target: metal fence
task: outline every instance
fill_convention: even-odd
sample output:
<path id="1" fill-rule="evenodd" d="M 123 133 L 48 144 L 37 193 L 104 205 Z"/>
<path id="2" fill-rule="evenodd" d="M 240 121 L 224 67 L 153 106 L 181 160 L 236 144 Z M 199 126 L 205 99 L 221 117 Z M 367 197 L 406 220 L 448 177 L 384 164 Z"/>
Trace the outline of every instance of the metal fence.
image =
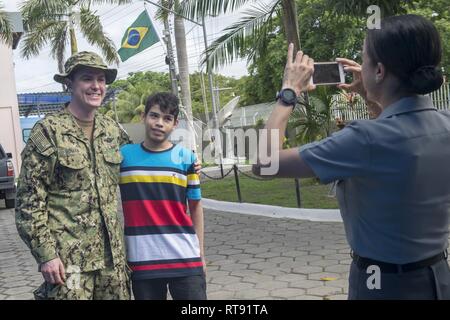
<path id="1" fill-rule="evenodd" d="M 369 114 L 364 102 L 359 96 L 354 103 L 350 104 L 347 100 L 344 95 L 337 95 L 333 97 L 333 106 L 331 110 L 332 118 L 338 118 L 344 121 L 347 121 L 363 119 L 369 119 Z M 435 107 L 439 110 L 446 110 L 450 109 L 450 83 L 444 83 L 440 89 L 429 94 L 432 100 Z"/>
<path id="2" fill-rule="evenodd" d="M 442 87 L 440 89 L 429 94 L 433 102 L 435 107 L 440 110 L 445 110 L 450 109 L 450 83 L 444 83 Z"/>
<path id="3" fill-rule="evenodd" d="M 370 119 L 369 115 L 368 110 L 363 99 L 359 96 L 355 97 L 354 103 L 350 104 L 347 100 L 343 95 L 335 95 L 333 98 L 333 104 L 331 110 L 332 119 L 340 119 L 344 121 L 348 121 L 362 119 Z"/>
<path id="4" fill-rule="evenodd" d="M 235 163 L 228 171 L 224 174 L 222 166 L 221 168 L 221 176 L 215 177 L 209 175 L 203 172 L 200 172 L 200 175 L 207 179 L 211 180 L 216 181 L 224 179 L 233 172 L 234 176 L 235 183 L 238 202 L 241 203 L 243 202 L 243 199 L 241 191 L 240 180 L 241 175 L 247 178 L 255 180 L 262 182 L 267 181 L 273 180 L 276 178 L 263 178 L 256 176 L 250 172 L 245 172 L 239 168 Z M 300 183 L 298 178 L 295 178 L 295 188 L 297 207 L 301 208 L 302 205 L 300 191 Z"/>

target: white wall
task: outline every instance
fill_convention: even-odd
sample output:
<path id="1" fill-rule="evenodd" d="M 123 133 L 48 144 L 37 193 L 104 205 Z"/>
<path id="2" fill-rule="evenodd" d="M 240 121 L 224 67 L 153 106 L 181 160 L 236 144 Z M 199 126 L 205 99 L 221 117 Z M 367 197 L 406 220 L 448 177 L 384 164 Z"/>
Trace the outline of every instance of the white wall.
<path id="1" fill-rule="evenodd" d="M 16 87 L 15 80 L 12 48 L 0 42 L 0 142 L 5 150 L 5 152 L 10 152 L 13 156 L 13 160 L 16 171 L 16 176 L 18 175 L 21 163 L 20 154 L 24 146 L 22 141 L 22 137 L 20 125 L 18 106 Z"/>

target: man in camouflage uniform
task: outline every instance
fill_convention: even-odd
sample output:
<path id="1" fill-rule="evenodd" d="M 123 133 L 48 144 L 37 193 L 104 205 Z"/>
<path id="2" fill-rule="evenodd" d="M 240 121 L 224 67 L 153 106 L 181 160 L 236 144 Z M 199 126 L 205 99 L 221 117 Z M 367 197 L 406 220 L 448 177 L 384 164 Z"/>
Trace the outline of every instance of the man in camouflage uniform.
<path id="1" fill-rule="evenodd" d="M 46 281 L 35 292 L 35 299 L 130 299 L 129 273 L 125 257 L 122 225 L 117 216 L 117 188 L 119 176 L 119 168 L 122 158 L 119 151 L 120 146 L 130 142 L 128 136 L 115 121 L 96 112 L 105 95 L 106 85 L 114 81 L 118 70 L 108 68 L 99 56 L 90 52 L 80 52 L 69 58 L 65 65 L 65 73 L 55 75 L 55 81 L 66 84 L 72 93 L 71 101 L 64 110 L 46 117 L 35 125 L 22 155 L 23 162 L 18 185 L 16 215 L 16 223 L 20 235 L 30 249 Z"/>

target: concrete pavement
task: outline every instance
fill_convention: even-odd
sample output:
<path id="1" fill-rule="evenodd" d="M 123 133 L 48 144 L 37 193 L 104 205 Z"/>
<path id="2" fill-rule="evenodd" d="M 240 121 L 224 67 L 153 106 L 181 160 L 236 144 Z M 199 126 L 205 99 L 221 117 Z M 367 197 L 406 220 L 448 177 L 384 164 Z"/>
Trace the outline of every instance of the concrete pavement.
<path id="1" fill-rule="evenodd" d="M 206 210 L 205 237 L 206 252 L 208 264 L 208 299 L 346 299 L 348 272 L 350 261 L 349 248 L 346 242 L 342 222 L 314 222 L 292 219 L 280 219 Z"/>
<path id="2" fill-rule="evenodd" d="M 207 278 L 208 299 L 346 299 L 348 271 L 350 261 L 349 248 L 346 243 L 342 222 L 314 222 L 292 219 L 282 219 L 222 212 L 206 209 L 205 214 L 205 248 L 208 267 Z M 42 277 L 37 271 L 37 265 L 18 235 L 15 227 L 13 210 L 4 208 L 4 204 L 0 202 L 0 299 L 32 299 L 32 292 L 42 281 Z"/>
<path id="3" fill-rule="evenodd" d="M 25 300 L 33 298 L 32 291 L 40 285 L 42 281 L 42 276 L 37 271 L 37 264 L 27 248 L 20 238 L 17 232 L 14 220 L 14 209 L 5 209 L 4 201 L 0 200 L 0 300 Z"/>

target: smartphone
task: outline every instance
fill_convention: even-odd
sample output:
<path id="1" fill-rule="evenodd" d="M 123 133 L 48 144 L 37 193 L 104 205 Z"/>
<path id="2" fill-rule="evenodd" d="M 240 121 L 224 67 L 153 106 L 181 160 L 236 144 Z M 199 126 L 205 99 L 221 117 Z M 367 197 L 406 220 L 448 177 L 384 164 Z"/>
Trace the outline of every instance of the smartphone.
<path id="1" fill-rule="evenodd" d="M 333 85 L 345 83 L 345 77 L 342 63 L 334 62 L 319 62 L 314 64 L 314 73 L 311 79 L 311 83 L 317 85 Z"/>

